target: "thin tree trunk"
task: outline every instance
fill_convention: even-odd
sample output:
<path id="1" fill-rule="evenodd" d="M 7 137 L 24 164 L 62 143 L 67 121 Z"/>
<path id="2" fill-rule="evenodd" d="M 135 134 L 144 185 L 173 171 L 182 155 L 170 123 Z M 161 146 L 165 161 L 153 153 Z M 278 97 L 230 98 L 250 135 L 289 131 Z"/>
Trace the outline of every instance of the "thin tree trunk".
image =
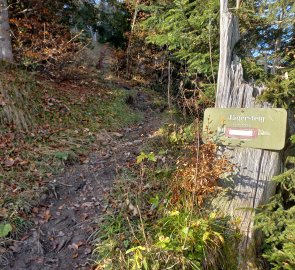
<path id="1" fill-rule="evenodd" d="M 171 109 L 171 63 L 169 59 L 168 64 L 168 80 L 167 91 L 168 107 L 170 111 Z"/>
<path id="2" fill-rule="evenodd" d="M 282 40 L 281 39 L 281 35 L 279 35 L 282 30 L 282 23 L 284 16 L 284 8 L 281 9 L 278 20 L 278 33 L 279 33 L 275 41 L 274 52 L 274 57 L 271 70 L 271 74 L 275 75 L 277 72 L 277 66 L 278 66 L 281 59 L 280 58 L 280 53 Z"/>
<path id="3" fill-rule="evenodd" d="M 236 176 L 234 176 L 234 186 L 228 197 L 223 197 L 216 200 L 216 205 L 226 214 L 236 217 L 240 222 L 242 237 L 239 247 L 239 270 L 253 270 L 258 268 L 255 260 L 256 256 L 256 245 L 253 224 L 253 220 L 255 209 L 260 205 L 267 202 L 275 190 L 275 186 L 271 181 L 272 177 L 281 171 L 280 153 L 271 151 L 257 149 L 243 148 L 234 148 L 224 147 L 219 150 L 225 152 L 232 158 L 232 162 L 238 166 L 239 170 Z M 220 57 L 216 103 L 216 107 L 223 108 L 235 107 L 238 108 L 261 107 L 267 107 L 271 104 L 257 103 L 255 99 L 264 89 L 248 83 L 243 79 L 243 71 L 240 59 L 234 52 L 234 47 L 240 38 L 237 18 L 228 11 L 228 0 L 221 0 L 220 37 Z"/>
<path id="4" fill-rule="evenodd" d="M 128 42 L 128 44 L 126 52 L 126 66 L 127 74 L 129 77 L 130 73 L 130 57 L 132 41 L 133 33 L 137 17 L 138 13 L 138 8 L 139 0 L 136 0 L 135 3 L 134 12 L 132 21 L 130 34 Z"/>
<path id="5" fill-rule="evenodd" d="M 268 56 L 266 51 L 264 54 L 264 71 L 267 72 L 268 70 Z"/>
<path id="6" fill-rule="evenodd" d="M 92 44 L 95 45 L 97 44 L 97 33 L 93 27 L 91 26 L 87 26 L 88 30 L 89 29 L 91 36 L 92 40 Z"/>
<path id="7" fill-rule="evenodd" d="M 11 45 L 10 30 L 8 14 L 7 1 L 5 0 L 0 0 L 0 59 L 3 60 L 10 62 L 13 62 L 12 46 Z"/>

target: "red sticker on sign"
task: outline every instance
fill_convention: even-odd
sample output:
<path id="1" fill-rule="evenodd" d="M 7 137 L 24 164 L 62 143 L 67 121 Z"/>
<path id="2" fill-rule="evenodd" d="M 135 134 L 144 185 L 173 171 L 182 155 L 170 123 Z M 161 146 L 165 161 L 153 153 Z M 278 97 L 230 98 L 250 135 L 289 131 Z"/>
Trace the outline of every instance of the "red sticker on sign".
<path id="1" fill-rule="evenodd" d="M 258 129 L 256 128 L 226 128 L 225 132 L 226 136 L 226 137 L 230 138 L 247 139 L 252 139 L 257 137 L 258 135 Z"/>

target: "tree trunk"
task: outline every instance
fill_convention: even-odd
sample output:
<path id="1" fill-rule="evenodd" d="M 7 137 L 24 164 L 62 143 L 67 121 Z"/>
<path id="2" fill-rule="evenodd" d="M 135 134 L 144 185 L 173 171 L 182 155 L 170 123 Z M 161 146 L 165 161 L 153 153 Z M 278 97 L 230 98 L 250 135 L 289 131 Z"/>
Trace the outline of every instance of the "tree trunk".
<path id="1" fill-rule="evenodd" d="M 280 53 L 281 49 L 282 41 L 281 35 L 283 30 L 282 29 L 282 23 L 284 19 L 284 9 L 282 6 L 282 10 L 281 8 L 280 13 L 278 19 L 278 26 L 277 24 L 278 30 L 278 35 L 275 41 L 274 48 L 274 57 L 272 65 L 271 74 L 276 75 L 277 71 L 277 67 L 279 64 L 281 59 L 280 58 Z"/>
<path id="2" fill-rule="evenodd" d="M 255 209 L 260 205 L 266 203 L 275 191 L 275 186 L 271 181 L 272 177 L 280 172 L 281 168 L 280 153 L 278 152 L 257 149 L 243 148 L 234 148 L 224 147 L 219 149 L 231 156 L 233 164 L 237 164 L 239 169 L 238 173 L 234 177 L 234 186 L 230 192 L 229 197 L 220 198 L 216 201 L 218 208 L 222 209 L 224 213 L 233 216 L 239 220 L 241 229 L 242 237 L 239 247 L 239 270 L 253 270 L 258 268 L 255 260 L 256 256 L 256 245 L 253 224 L 253 220 Z M 263 91 L 263 87 L 258 87 L 244 81 L 243 76 L 243 71 L 240 59 L 234 52 L 234 47 L 240 38 L 237 18 L 229 12 L 227 0 L 221 0 L 220 15 L 220 57 L 216 103 L 216 107 L 222 108 L 237 107 L 235 108 L 264 107 L 269 107 L 270 104 L 256 102 L 255 98 Z"/>
<path id="3" fill-rule="evenodd" d="M 138 11 L 139 0 L 136 0 L 135 3 L 134 11 L 132 20 L 130 33 L 127 47 L 126 52 L 126 74 L 129 76 L 131 74 L 130 61 L 131 48 L 132 44 L 133 33 L 135 25 L 137 19 Z"/>
<path id="4" fill-rule="evenodd" d="M 167 93 L 168 107 L 170 111 L 171 109 L 171 73 L 172 75 L 171 68 L 171 62 L 169 59 L 168 64 L 168 78 Z"/>
<path id="5" fill-rule="evenodd" d="M 12 46 L 11 45 L 10 30 L 8 14 L 7 1 L 8 0 L 0 0 L 0 59 L 3 60 L 10 62 L 13 62 Z"/>

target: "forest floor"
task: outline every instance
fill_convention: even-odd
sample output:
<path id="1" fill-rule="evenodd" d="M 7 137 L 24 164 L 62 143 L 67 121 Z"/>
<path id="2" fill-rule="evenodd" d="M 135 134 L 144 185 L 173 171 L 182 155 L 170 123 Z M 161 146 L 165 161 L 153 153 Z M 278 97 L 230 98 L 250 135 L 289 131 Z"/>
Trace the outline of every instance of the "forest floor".
<path id="1" fill-rule="evenodd" d="M 164 118 L 160 112 L 162 109 L 154 106 L 152 97 L 146 92 L 138 92 L 130 106 L 144 116 L 141 121 L 123 128 L 119 128 L 114 131 L 103 129 L 98 132 L 95 143 L 99 145 L 92 148 L 98 150 L 91 153 L 79 164 L 68 166 L 62 174 L 56 175 L 48 180 L 48 188 L 41 197 L 40 203 L 32 208 L 31 219 L 33 226 L 17 240 L 13 240 L 9 248 L 9 255 L 0 268 L 4 270 L 13 269 L 44 270 L 92 269 L 91 255 L 93 247 L 92 243 L 93 237 L 100 226 L 100 221 L 104 214 L 109 212 L 109 196 L 112 184 L 121 170 L 134 164 L 142 146 L 146 143 L 155 131 L 163 124 Z"/>

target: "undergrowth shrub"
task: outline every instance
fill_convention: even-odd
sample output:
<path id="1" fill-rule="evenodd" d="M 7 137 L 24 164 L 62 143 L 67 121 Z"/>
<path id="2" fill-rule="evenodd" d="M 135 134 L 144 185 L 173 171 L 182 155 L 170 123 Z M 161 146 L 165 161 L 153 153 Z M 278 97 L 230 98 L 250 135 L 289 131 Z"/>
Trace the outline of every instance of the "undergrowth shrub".
<path id="1" fill-rule="evenodd" d="M 275 107 L 280 107 L 292 109 L 294 110 L 295 106 L 294 96 L 295 92 L 295 70 L 291 70 L 289 74 L 290 79 L 287 80 L 282 78 L 283 77 L 278 75 L 267 80 L 266 85 L 267 91 L 264 91 L 262 95 L 259 98 L 260 100 L 270 102 Z"/>
<path id="2" fill-rule="evenodd" d="M 174 176 L 173 187 L 172 186 L 174 200 L 178 200 L 182 192 L 188 192 L 195 195 L 198 203 L 202 203 L 204 195 L 214 192 L 218 188 L 217 182 L 223 173 L 232 172 L 233 170 L 233 166 L 225 156 L 217 157 L 217 145 L 211 142 L 199 146 L 192 145 L 186 146 L 186 156 L 178 160 L 177 169 Z"/>
<path id="3" fill-rule="evenodd" d="M 57 15 L 58 11 L 63 11 L 61 8 L 63 4 L 58 2 L 47 1 L 48 3 L 41 4 L 36 1 L 29 1 L 32 3 L 27 3 L 23 0 L 21 5 L 13 4 L 10 5 L 10 22 L 12 34 L 12 38 L 14 57 L 18 63 L 22 66 L 30 70 L 35 70 L 42 71 L 44 74 L 55 77 L 59 75 L 68 64 L 69 62 L 73 61 L 73 57 L 84 45 L 78 39 L 82 32 L 78 35 L 75 36 L 71 34 L 69 26 L 61 22 L 61 19 L 65 17 L 64 14 Z"/>
<path id="4" fill-rule="evenodd" d="M 197 269 L 236 269 L 235 254 L 236 256 L 234 247 L 239 235 L 233 223 L 226 218 L 218 217 L 215 212 L 210 214 L 203 212 L 196 207 L 194 212 L 190 209 L 178 209 L 171 206 L 159 210 L 164 205 L 159 205 L 157 216 L 150 216 L 150 220 L 142 218 L 145 214 L 141 213 L 139 217 L 133 217 L 127 216 L 122 212 L 114 217 L 108 217 L 103 227 L 99 232 L 100 237 L 96 246 L 95 254 L 97 261 L 97 269 Z"/>
<path id="5" fill-rule="evenodd" d="M 264 235 L 264 243 L 262 247 L 263 255 L 271 265 L 271 269 L 280 270 L 290 270 L 295 268 L 295 225 L 294 221 L 295 213 L 295 176 L 294 161 L 295 157 L 288 156 L 288 161 L 293 163 L 293 168 L 291 168 L 282 174 L 273 178 L 273 179 L 277 184 L 277 191 L 268 204 L 264 205 L 256 216 L 256 227 L 262 231 Z"/>
<path id="6" fill-rule="evenodd" d="M 216 159 L 216 146 L 212 144 L 204 145 L 199 149 L 195 146 L 197 128 L 192 125 L 184 128 L 169 127 L 171 132 L 162 131 L 166 139 L 159 137 L 154 145 L 157 146 L 157 152 L 141 152 L 137 159 L 137 164 L 122 172 L 120 177 L 117 181 L 109 200 L 113 206 L 112 215 L 106 215 L 102 224 L 96 235 L 96 248 L 94 252 L 94 257 L 96 261 L 96 269 L 149 269 L 153 270 L 170 269 L 225 269 L 232 270 L 237 269 L 236 262 L 236 246 L 239 234 L 233 221 L 214 212 L 209 212 L 196 202 L 215 190 L 218 178 L 224 172 L 229 171 L 231 167 L 226 158 Z M 200 169 L 200 173 L 196 174 L 196 167 Z M 176 193 L 178 197 L 176 201 L 174 198 Z M 206 166 L 202 170 L 199 166 Z M 206 164 L 207 157 L 210 163 Z"/>

